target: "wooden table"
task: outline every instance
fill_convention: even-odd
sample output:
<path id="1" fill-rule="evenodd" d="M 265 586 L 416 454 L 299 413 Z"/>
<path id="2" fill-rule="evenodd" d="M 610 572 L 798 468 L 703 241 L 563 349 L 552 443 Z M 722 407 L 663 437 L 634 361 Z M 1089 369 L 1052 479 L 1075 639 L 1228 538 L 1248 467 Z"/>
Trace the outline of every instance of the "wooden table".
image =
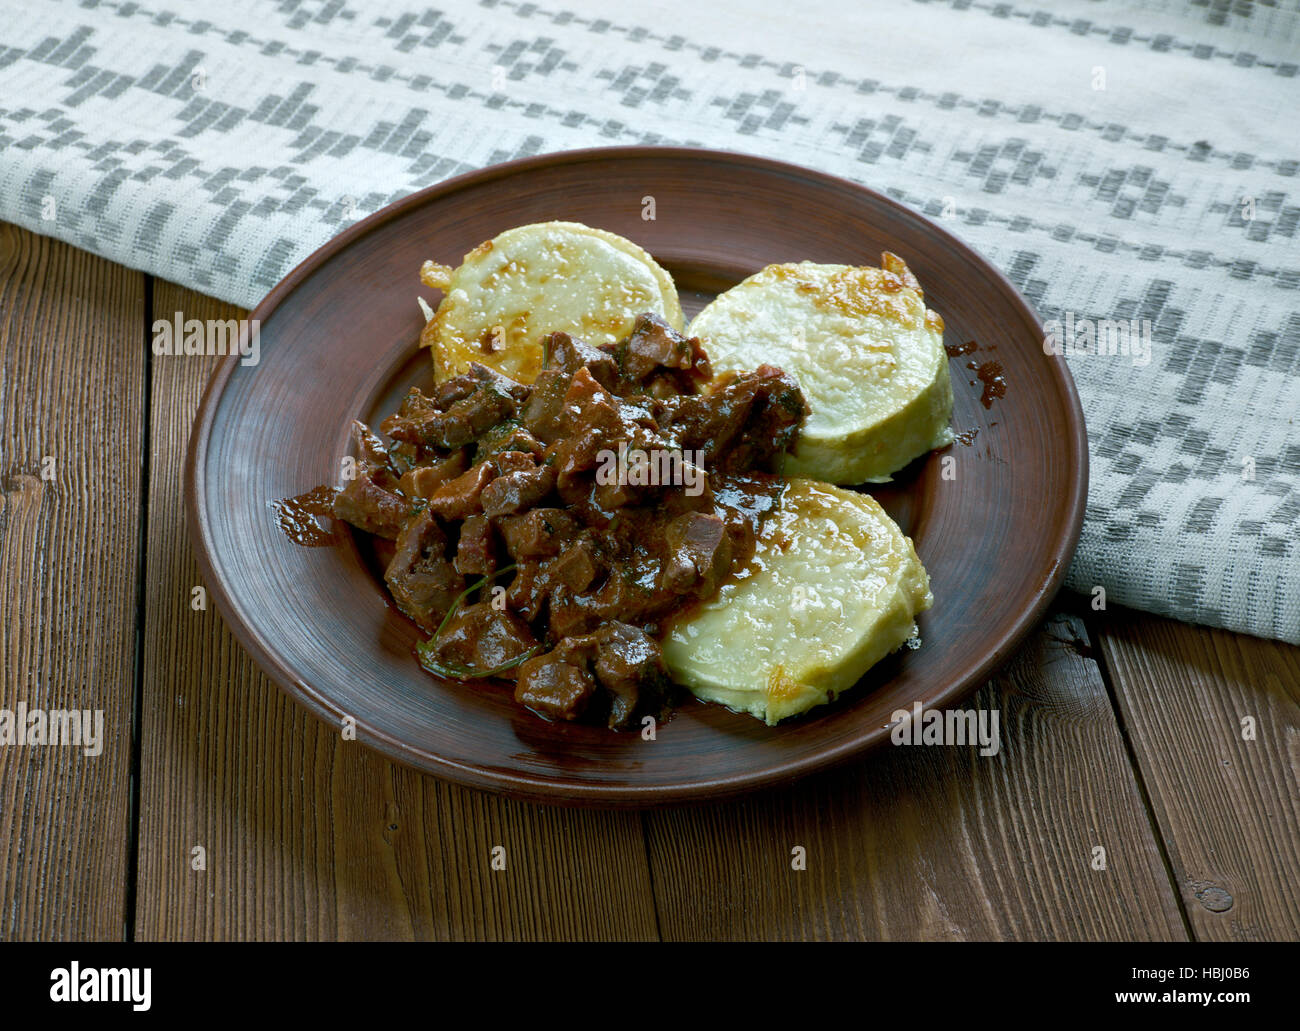
<path id="1" fill-rule="evenodd" d="M 1294 939 L 1300 936 L 1300 648 L 1118 610 L 1095 613 L 1081 599 L 1064 596 L 1016 657 L 973 702 L 1002 710 L 1003 751 L 989 760 L 959 748 L 886 748 L 848 767 L 733 803 L 643 813 L 576 811 L 517 803 L 443 783 L 387 762 L 309 716 L 266 679 L 230 637 L 216 611 L 191 606 L 200 579 L 186 535 L 180 486 L 188 431 L 214 359 L 150 356 L 154 317 L 243 318 L 243 311 L 45 238 L 0 224 L 0 399 L 2 707 L 104 709 L 106 745 L 93 759 L 72 748 L 0 747 L 0 939 L 563 938 Z M 507 870 L 491 870 L 491 850 L 506 847 Z M 807 870 L 791 870 L 793 847 L 806 849 Z M 1255 739 L 1242 739 L 1245 716 L 1255 717 Z"/>

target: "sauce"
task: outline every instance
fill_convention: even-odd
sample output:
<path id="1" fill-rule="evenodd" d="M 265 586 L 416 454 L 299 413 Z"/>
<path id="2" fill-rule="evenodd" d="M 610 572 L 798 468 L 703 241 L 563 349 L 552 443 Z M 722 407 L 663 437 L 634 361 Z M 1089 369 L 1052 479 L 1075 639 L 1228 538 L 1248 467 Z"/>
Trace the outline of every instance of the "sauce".
<path id="1" fill-rule="evenodd" d="M 980 401 L 986 409 L 990 409 L 994 400 L 1005 397 L 1007 385 L 1003 368 L 998 361 L 988 361 L 981 363 L 971 360 L 965 363 L 965 367 L 975 372 L 977 378 L 968 381 L 971 386 L 975 386 L 978 379 L 983 385 Z M 973 354 L 980 348 L 976 341 L 971 340 L 961 344 L 945 344 L 945 351 L 950 359 Z M 959 435 L 958 440 L 968 444 L 973 442 L 973 436 L 969 440 L 963 440 Z M 995 346 L 991 345 L 986 350 L 996 350 Z"/>
<path id="2" fill-rule="evenodd" d="M 319 517 L 333 519 L 333 502 L 337 492 L 333 487 L 321 485 L 303 494 L 271 503 L 271 507 L 276 512 L 277 525 L 289 540 L 296 544 L 307 547 L 329 546 L 338 543 L 340 539 L 332 529 L 321 524 Z"/>
<path id="3" fill-rule="evenodd" d="M 1003 369 L 1000 363 L 995 361 L 987 361 L 979 365 L 976 371 L 977 377 L 983 384 L 983 391 L 980 399 L 985 409 L 990 409 L 994 400 L 1005 397 L 1007 384 L 1003 374 Z"/>

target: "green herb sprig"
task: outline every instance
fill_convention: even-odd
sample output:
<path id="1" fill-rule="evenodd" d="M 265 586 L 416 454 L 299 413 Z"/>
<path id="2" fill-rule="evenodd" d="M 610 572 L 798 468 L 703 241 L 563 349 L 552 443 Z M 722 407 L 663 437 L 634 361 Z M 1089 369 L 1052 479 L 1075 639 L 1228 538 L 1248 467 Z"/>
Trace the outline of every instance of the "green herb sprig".
<path id="1" fill-rule="evenodd" d="M 510 564 L 494 571 L 469 586 L 456 597 L 433 635 L 428 640 L 416 644 L 416 651 L 422 667 L 433 674 L 460 681 L 491 679 L 522 664 L 541 650 L 541 644 L 534 645 L 517 658 L 485 671 L 471 669 L 456 663 L 447 662 L 438 658 L 436 653 L 438 640 L 466 598 L 503 574 L 515 570 L 517 564 Z"/>

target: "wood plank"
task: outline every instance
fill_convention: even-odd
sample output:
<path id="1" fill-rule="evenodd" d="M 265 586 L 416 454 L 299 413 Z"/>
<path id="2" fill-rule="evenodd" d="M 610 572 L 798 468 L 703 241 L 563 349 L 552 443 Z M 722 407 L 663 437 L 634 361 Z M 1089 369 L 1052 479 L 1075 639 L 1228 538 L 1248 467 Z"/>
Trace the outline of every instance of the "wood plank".
<path id="1" fill-rule="evenodd" d="M 128 862 L 145 360 L 143 276 L 57 241 L 0 223 L 0 405 L 5 427 L 0 439 L 0 679 L 0 708 L 100 710 L 103 722 L 102 752 L 92 757 L 79 747 L 0 746 L 0 939 L 121 939 L 125 929 Z"/>
<path id="2" fill-rule="evenodd" d="M 857 764 L 737 804 L 646 814 L 662 935 L 666 939 L 868 938 L 873 939 L 1184 939 L 1187 935 L 1098 667 L 1090 657 L 1086 629 L 1076 616 L 1057 610 L 1029 640 L 1006 669 L 963 706 L 1000 709 L 1002 748 L 996 756 L 980 759 L 972 748 L 886 746 Z M 792 870 L 792 848 L 805 847 L 807 870 Z M 1106 870 L 1092 870 L 1093 847 L 1106 849 Z"/>
<path id="3" fill-rule="evenodd" d="M 1130 739 L 1195 937 L 1216 940 L 1300 938 L 1300 709 L 1300 647 L 1179 623 L 1158 617 L 1118 610 L 1097 621 L 1096 633 Z M 1255 740 L 1245 740 L 1242 719 L 1253 717 Z"/>
<path id="4" fill-rule="evenodd" d="M 309 716 L 265 678 L 232 639 L 215 611 L 192 611 L 189 592 L 200 582 L 185 530 L 181 490 L 184 450 L 212 359 L 155 357 L 148 559 L 137 937 L 147 939 L 250 938 L 510 938 L 559 939 L 655 937 L 656 928 L 642 828 L 635 814 L 578 812 L 520 804 L 451 786 L 385 761 Z M 154 317 L 241 318 L 246 313 L 160 281 L 154 292 Z M 491 848 L 506 847 L 507 871 L 490 870 Z M 192 849 L 206 848 L 206 871 L 191 870 Z"/>

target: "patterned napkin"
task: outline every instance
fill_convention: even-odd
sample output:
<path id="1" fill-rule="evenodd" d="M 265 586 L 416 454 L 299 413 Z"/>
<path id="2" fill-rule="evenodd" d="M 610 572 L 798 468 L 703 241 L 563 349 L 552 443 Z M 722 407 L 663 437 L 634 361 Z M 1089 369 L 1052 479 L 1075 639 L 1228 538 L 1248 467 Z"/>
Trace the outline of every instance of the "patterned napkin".
<path id="1" fill-rule="evenodd" d="M 535 152 L 630 143 L 692 144 L 770 155 L 858 180 L 940 220 L 1001 267 L 1036 306 L 1063 347 L 1083 398 L 1091 438 L 1092 482 L 1083 537 L 1068 581 L 1075 589 L 1180 618 L 1300 643 L 1300 196 L 1300 16 L 1294 3 L 1159 0 L 792 4 L 770 0 L 612 4 L 587 0 L 489 0 L 436 7 L 340 0 L 0 3 L 0 218 L 250 307 L 287 271 L 345 225 L 410 192 L 460 172 Z"/>

